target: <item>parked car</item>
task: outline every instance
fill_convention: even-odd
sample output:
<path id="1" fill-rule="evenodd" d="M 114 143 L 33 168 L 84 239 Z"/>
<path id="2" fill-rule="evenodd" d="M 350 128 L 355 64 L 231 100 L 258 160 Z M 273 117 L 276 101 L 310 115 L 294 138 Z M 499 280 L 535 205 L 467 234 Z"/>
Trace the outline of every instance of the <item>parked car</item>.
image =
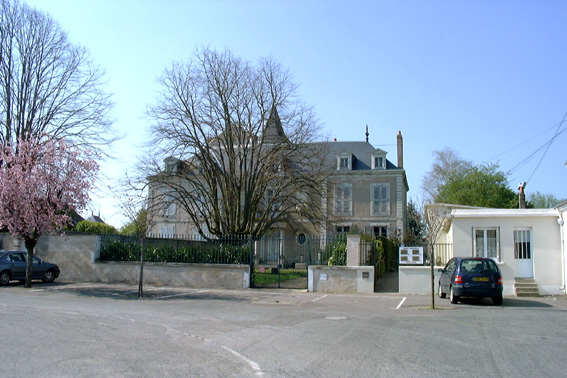
<path id="1" fill-rule="evenodd" d="M 24 281 L 26 277 L 27 252 L 19 251 L 6 251 L 0 250 L 0 285 L 6 285 L 12 280 Z M 53 282 L 60 275 L 60 268 L 55 264 L 46 262 L 35 256 L 33 256 L 32 271 L 32 279 L 39 279 L 47 283 Z"/>
<path id="2" fill-rule="evenodd" d="M 451 303 L 457 303 L 461 297 L 491 297 L 494 305 L 502 305 L 502 278 L 500 270 L 494 260 L 487 258 L 465 258 L 455 257 L 448 262 L 444 269 L 440 269 L 441 275 L 439 281 L 439 288 L 438 292 L 440 297 L 445 298 L 449 293 Z"/>

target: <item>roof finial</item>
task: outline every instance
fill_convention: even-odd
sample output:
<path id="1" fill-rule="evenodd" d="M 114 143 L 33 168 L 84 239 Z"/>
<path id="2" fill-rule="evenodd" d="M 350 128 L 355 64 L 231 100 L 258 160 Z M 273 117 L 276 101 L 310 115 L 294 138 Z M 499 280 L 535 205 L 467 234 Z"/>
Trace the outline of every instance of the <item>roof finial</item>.
<path id="1" fill-rule="evenodd" d="M 366 134 L 365 132 L 366 138 L 366 142 L 370 141 L 369 140 L 369 137 L 368 126 L 366 123 Z"/>

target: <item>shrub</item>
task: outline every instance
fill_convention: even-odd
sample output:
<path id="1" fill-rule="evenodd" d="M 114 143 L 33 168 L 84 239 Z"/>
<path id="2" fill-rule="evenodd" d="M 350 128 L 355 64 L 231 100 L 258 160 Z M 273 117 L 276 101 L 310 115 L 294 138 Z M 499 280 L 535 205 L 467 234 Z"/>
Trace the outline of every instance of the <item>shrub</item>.
<path id="1" fill-rule="evenodd" d="M 74 231 L 79 232 L 91 233 L 102 234 L 116 234 L 117 232 L 116 228 L 112 226 L 103 223 L 93 222 L 86 220 L 82 220 L 74 227 Z"/>

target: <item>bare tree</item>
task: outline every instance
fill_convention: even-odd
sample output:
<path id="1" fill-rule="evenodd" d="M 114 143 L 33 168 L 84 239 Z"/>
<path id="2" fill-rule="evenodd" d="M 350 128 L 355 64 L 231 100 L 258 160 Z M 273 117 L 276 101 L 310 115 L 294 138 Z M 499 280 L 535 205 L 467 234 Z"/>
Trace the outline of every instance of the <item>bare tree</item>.
<path id="1" fill-rule="evenodd" d="M 100 149 L 114 139 L 108 115 L 111 107 L 110 96 L 102 90 L 104 73 L 92 63 L 87 52 L 84 48 L 71 44 L 66 34 L 50 16 L 32 8 L 18 0 L 0 0 L 0 145 L 15 145 L 19 139 L 30 139 L 39 140 L 39 136 L 47 135 L 55 139 L 66 139 L 76 146 L 87 145 L 92 149 Z"/>
<path id="2" fill-rule="evenodd" d="M 432 165 L 431 170 L 426 173 L 422 180 L 422 186 L 425 196 L 425 201 L 430 202 L 436 202 L 439 193 L 439 189 L 445 185 L 454 174 L 465 171 L 473 166 L 472 162 L 464 160 L 458 155 L 458 153 L 450 148 L 446 148 L 442 150 L 433 152 L 434 157 L 434 161 Z"/>
<path id="3" fill-rule="evenodd" d="M 152 205 L 148 200 L 147 189 L 148 185 L 147 180 L 141 180 L 138 178 L 132 178 L 125 174 L 121 187 L 121 193 L 116 193 L 116 197 L 120 203 L 123 214 L 128 218 L 130 222 L 129 226 L 131 229 L 133 236 L 137 237 L 140 243 L 140 264 L 138 284 L 138 297 L 143 297 L 144 267 L 146 240 L 149 233 L 154 224 L 154 215 L 157 212 L 148 207 Z M 153 206 L 159 206 L 156 202 Z M 114 189 L 108 188 L 112 191 Z"/>
<path id="4" fill-rule="evenodd" d="M 319 127 L 312 110 L 296 99 L 296 87 L 287 71 L 271 59 L 262 59 L 256 66 L 242 60 L 228 51 L 220 52 L 205 49 L 196 51 L 193 61 L 177 63 L 165 71 L 160 80 L 162 88 L 158 101 L 147 111 L 153 122 L 151 130 L 151 156 L 159 158 L 146 165 L 152 186 L 150 193 L 151 201 L 161 196 L 164 204 L 177 203 L 200 234 L 229 235 L 246 234 L 254 236 L 262 235 L 275 223 L 298 217 L 316 222 L 321 219 L 320 206 L 324 144 L 315 143 L 319 135 Z M 172 156 L 177 159 L 166 159 L 166 169 L 161 168 L 161 159 Z"/>
<path id="5" fill-rule="evenodd" d="M 424 206 L 425 212 L 425 219 L 427 227 L 426 238 L 429 251 L 430 266 L 431 272 L 431 308 L 435 309 L 435 273 L 434 275 L 435 258 L 434 247 L 436 243 L 443 226 L 445 218 L 449 214 L 450 210 L 446 205 L 436 204 L 427 204 Z"/>

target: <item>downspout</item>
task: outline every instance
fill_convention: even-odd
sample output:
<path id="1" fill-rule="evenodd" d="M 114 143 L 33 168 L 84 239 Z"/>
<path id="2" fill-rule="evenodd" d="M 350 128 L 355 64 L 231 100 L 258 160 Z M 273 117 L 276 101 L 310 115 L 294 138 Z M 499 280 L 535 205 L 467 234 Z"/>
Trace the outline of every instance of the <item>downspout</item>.
<path id="1" fill-rule="evenodd" d="M 560 237 L 562 264 L 562 286 L 561 288 L 564 292 L 564 294 L 567 294 L 567 287 L 566 289 L 567 280 L 566 273 L 567 275 L 566 262 L 566 256 L 564 234 L 564 220 L 561 218 L 561 214 L 559 214 L 560 218 L 557 221 L 560 226 Z"/>

